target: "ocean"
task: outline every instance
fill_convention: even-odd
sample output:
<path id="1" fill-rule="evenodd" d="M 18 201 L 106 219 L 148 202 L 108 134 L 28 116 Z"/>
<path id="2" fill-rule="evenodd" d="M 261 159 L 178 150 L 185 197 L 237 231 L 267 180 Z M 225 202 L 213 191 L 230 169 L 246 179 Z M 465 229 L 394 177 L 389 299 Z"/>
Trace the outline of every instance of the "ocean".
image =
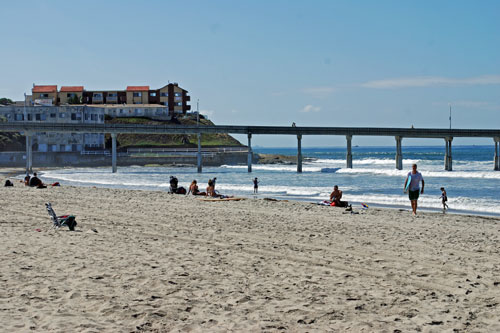
<path id="1" fill-rule="evenodd" d="M 217 177 L 216 189 L 222 194 L 240 196 L 253 197 L 253 177 L 259 177 L 259 198 L 271 197 L 271 198 L 317 202 L 328 199 L 334 185 L 338 185 L 344 194 L 343 199 L 353 203 L 353 207 L 361 207 L 360 202 L 372 206 L 378 206 L 409 209 L 408 195 L 403 193 L 403 183 L 413 163 L 418 164 L 418 169 L 422 174 L 425 181 L 425 191 L 419 200 L 419 208 L 436 211 L 441 209 L 440 187 L 445 187 L 448 195 L 449 212 L 500 216 L 500 171 L 493 171 L 493 146 L 453 146 L 453 171 L 444 171 L 444 146 L 403 146 L 403 170 L 395 170 L 395 147 L 353 147 L 353 169 L 345 168 L 345 147 L 331 148 L 303 148 L 303 157 L 309 159 L 303 162 L 303 173 L 297 174 L 295 165 L 272 164 L 264 165 L 254 164 L 252 173 L 248 174 L 246 165 L 225 165 L 218 167 L 203 167 L 203 173 L 198 174 L 195 167 L 145 167 L 141 166 L 119 167 L 116 174 L 111 173 L 111 166 L 104 168 L 68 168 L 48 170 L 40 173 L 45 183 L 60 182 L 63 186 L 68 185 L 168 191 L 170 175 L 175 175 L 179 180 L 179 185 L 187 188 L 193 179 L 197 179 L 200 190 L 204 191 L 209 178 Z M 296 148 L 255 148 L 254 153 L 296 155 Z"/>

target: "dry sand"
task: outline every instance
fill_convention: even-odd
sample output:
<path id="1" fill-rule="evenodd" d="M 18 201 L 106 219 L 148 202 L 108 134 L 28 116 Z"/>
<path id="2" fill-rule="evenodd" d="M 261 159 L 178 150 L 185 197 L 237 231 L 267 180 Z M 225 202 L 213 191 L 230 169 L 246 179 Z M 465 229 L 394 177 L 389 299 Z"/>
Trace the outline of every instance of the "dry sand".
<path id="1" fill-rule="evenodd" d="M 0 248 L 2 256 L 0 267 L 0 330 L 5 332 L 24 331 L 84 332 L 185 331 L 205 332 L 220 331 L 358 332 L 455 331 L 500 332 L 500 261 L 499 250 L 500 220 L 493 218 L 425 213 L 413 219 L 408 211 L 372 209 L 352 215 L 340 208 L 316 206 L 308 203 L 256 200 L 217 202 L 203 202 L 192 196 L 179 196 L 158 192 L 66 187 L 42 189 L 27 188 L 16 182 L 15 188 L 0 187 Z M 44 206 L 49 200 L 58 214 L 71 213 L 77 216 L 77 232 L 50 230 L 51 222 Z"/>

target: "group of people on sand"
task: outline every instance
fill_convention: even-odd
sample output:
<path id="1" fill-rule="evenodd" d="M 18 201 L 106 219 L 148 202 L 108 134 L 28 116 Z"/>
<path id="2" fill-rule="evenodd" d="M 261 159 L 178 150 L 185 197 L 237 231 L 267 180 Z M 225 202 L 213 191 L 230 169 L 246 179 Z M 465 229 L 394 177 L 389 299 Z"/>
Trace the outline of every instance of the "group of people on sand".
<path id="1" fill-rule="evenodd" d="M 178 194 L 186 194 L 186 195 L 190 194 L 198 196 L 207 196 L 215 198 L 227 198 L 229 197 L 218 193 L 215 189 L 216 182 L 217 178 L 209 179 L 207 185 L 206 192 L 201 192 L 198 187 L 197 180 L 193 180 L 190 185 L 188 191 L 183 187 L 178 187 L 178 179 L 174 176 L 170 176 L 170 188 L 169 193 Z"/>

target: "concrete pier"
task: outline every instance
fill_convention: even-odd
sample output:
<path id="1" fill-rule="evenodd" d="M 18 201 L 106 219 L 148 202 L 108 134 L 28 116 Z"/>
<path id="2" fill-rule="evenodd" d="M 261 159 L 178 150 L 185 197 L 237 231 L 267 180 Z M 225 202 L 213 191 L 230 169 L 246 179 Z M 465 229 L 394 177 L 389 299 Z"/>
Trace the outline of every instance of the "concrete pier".
<path id="1" fill-rule="evenodd" d="M 298 173 L 302 173 L 302 156 L 301 145 L 302 135 L 298 134 L 300 135 L 297 135 L 297 171 Z"/>
<path id="2" fill-rule="evenodd" d="M 351 135 L 347 135 L 346 137 L 347 143 L 346 163 L 346 168 L 352 168 L 352 137 Z"/>
<path id="3" fill-rule="evenodd" d="M 112 173 L 116 173 L 117 171 L 117 150 L 116 139 L 116 135 L 115 133 L 111 133 L 112 145 Z"/>
<path id="4" fill-rule="evenodd" d="M 495 148 L 494 155 L 494 170 L 496 171 L 500 171 L 500 166 L 499 151 L 499 147 L 500 137 L 494 137 Z"/>
<path id="5" fill-rule="evenodd" d="M 202 172 L 202 162 L 201 145 L 201 135 L 199 132 L 197 136 L 198 140 L 198 144 L 197 159 L 197 172 L 200 173 Z"/>
<path id="6" fill-rule="evenodd" d="M 401 136 L 397 136 L 395 137 L 396 143 L 396 169 L 398 170 L 402 170 L 403 166 L 402 146 L 402 138 Z"/>
<path id="7" fill-rule="evenodd" d="M 26 173 L 32 173 L 32 163 L 33 159 L 32 148 L 32 133 L 30 132 L 25 132 L 26 140 Z"/>
<path id="8" fill-rule="evenodd" d="M 251 144 L 252 133 L 248 133 L 248 157 L 247 161 L 248 167 L 248 172 L 251 173 L 252 171 L 252 164 L 253 154 Z"/>
<path id="9" fill-rule="evenodd" d="M 445 140 L 445 163 L 444 161 L 445 166 L 445 170 L 450 171 L 452 171 L 452 143 L 453 137 L 446 137 Z"/>

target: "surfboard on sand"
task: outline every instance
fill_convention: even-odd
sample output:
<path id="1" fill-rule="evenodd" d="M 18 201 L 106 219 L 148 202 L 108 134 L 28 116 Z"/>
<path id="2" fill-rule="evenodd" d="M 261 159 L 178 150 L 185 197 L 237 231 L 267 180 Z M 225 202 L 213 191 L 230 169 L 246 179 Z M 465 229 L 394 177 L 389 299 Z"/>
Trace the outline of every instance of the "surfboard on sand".
<path id="1" fill-rule="evenodd" d="M 411 182 L 411 175 L 409 175 L 408 178 L 407 182 L 405 186 L 404 192 L 407 193 Z"/>
<path id="2" fill-rule="evenodd" d="M 207 199 L 199 199 L 202 201 L 217 201 L 215 202 L 224 201 L 237 201 L 244 200 L 244 198 L 214 198 L 211 198 Z"/>

